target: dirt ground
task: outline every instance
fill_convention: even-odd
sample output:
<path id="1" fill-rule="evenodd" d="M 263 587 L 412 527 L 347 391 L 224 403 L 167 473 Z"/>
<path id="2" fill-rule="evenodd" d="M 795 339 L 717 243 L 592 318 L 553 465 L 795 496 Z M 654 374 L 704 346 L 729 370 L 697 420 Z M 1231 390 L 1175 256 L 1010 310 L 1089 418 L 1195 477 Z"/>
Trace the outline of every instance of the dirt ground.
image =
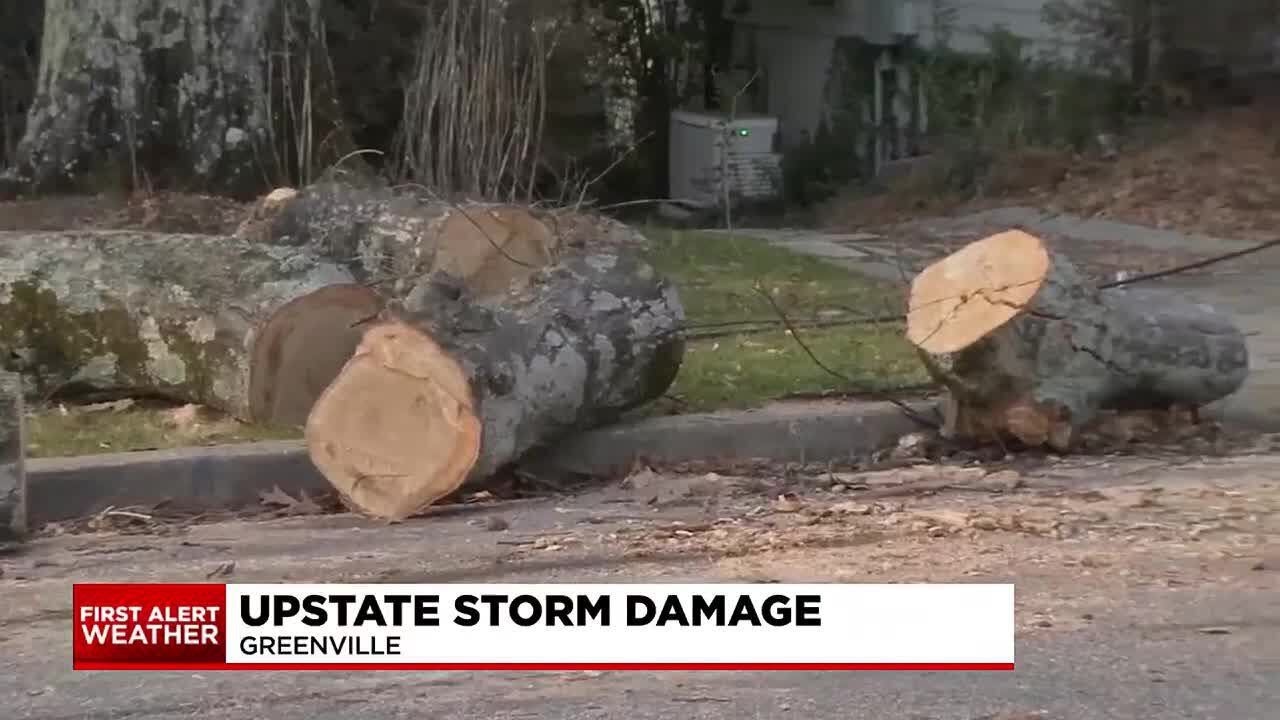
<path id="1" fill-rule="evenodd" d="M 52 231 L 74 229 L 129 229 L 159 232 L 229 234 L 235 230 L 248 211 L 249 205 L 225 198 L 206 195 L 160 192 L 139 194 L 105 194 L 93 196 L 76 195 L 52 196 L 0 202 L 0 231 Z"/>

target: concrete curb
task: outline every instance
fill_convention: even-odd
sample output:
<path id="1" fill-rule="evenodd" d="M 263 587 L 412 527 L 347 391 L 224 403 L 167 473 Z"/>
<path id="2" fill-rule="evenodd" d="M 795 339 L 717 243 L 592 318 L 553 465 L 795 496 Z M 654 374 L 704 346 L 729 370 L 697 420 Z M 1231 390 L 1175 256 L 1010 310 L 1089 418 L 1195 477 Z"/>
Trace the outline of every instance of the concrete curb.
<path id="1" fill-rule="evenodd" d="M 83 517 L 112 506 L 151 505 L 173 500 L 184 508 L 207 509 L 247 506 L 258 502 L 258 494 L 277 485 L 287 492 L 324 490 L 330 486 L 312 464 L 300 440 L 110 454 L 65 458 L 35 459 L 28 461 L 28 515 L 33 528 L 47 522 Z"/>
<path id="2" fill-rule="evenodd" d="M 601 429 L 573 437 L 526 462 L 530 469 L 603 475 L 626 471 L 636 459 L 665 463 L 728 458 L 762 458 L 779 462 L 818 462 L 849 458 L 895 444 L 899 437 L 920 427 L 889 403 L 818 403 L 784 404 L 760 410 L 651 418 Z M 277 486 L 289 493 L 325 491 L 331 487 L 310 461 L 301 440 L 35 460 L 28 461 L 28 513 L 33 529 L 45 523 L 85 517 L 109 507 L 148 506 L 171 500 L 185 509 L 220 509 L 252 506 L 259 501 L 259 493 Z M 917 412 L 931 413 L 932 403 L 912 403 Z"/>
<path id="3" fill-rule="evenodd" d="M 784 403 L 758 410 L 661 417 L 599 429 L 564 441 L 543 456 L 530 458 L 529 465 L 589 474 L 625 472 L 637 459 L 657 463 L 675 463 L 702 460 L 735 459 L 765 459 L 777 462 L 820 462 L 849 459 L 894 445 L 901 436 L 921 429 L 920 425 L 890 403 Z M 907 405 L 926 418 L 934 412 L 935 402 L 922 401 Z"/>

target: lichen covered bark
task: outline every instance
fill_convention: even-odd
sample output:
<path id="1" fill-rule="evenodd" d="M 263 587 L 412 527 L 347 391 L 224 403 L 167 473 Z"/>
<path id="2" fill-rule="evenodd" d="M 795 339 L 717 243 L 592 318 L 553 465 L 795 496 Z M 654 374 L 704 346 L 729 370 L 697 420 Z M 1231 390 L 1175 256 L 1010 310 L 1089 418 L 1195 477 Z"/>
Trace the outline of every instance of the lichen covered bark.
<path id="1" fill-rule="evenodd" d="M 308 186 L 286 201 L 267 217 L 243 231 L 245 238 L 270 244 L 313 248 L 317 253 L 345 263 L 360 281 L 370 284 L 391 295 L 402 295 L 428 272 L 434 260 L 439 226 L 453 209 L 450 203 L 423 201 L 408 193 L 374 186 L 356 186 L 326 181 Z"/>
<path id="2" fill-rule="evenodd" d="M 485 254 L 500 263 L 516 261 L 507 271 L 530 269 L 564 256 L 595 252 L 635 251 L 647 244 L 642 234 L 616 220 L 586 212 L 542 212 L 498 203 L 456 202 L 425 196 L 412 189 L 395 189 L 383 186 L 359 186 L 327 180 L 310 185 L 244 225 L 240 234 L 260 242 L 312 247 L 317 253 L 346 263 L 361 281 L 369 283 L 388 295 L 402 297 L 427 275 L 452 263 L 456 270 L 460 254 L 475 258 Z M 517 220 L 516 228 L 484 216 L 489 212 L 507 213 L 505 221 Z M 459 240 L 477 244 L 478 254 L 460 253 Z M 504 250 L 488 254 L 488 243 L 500 243 Z M 497 271 L 487 277 L 504 277 L 509 274 Z M 504 233 L 509 228 L 517 238 Z"/>
<path id="3" fill-rule="evenodd" d="M 264 34 L 275 3 L 271 0 L 47 0 L 36 95 L 17 154 L 20 178 L 40 188 L 83 182 L 85 174 L 113 168 L 124 174 L 190 182 L 238 194 L 255 190 L 263 178 L 254 150 L 267 138 L 268 115 L 264 102 Z"/>
<path id="4" fill-rule="evenodd" d="M 477 411 L 483 426 L 480 455 L 469 479 L 483 480 L 536 447 L 547 445 L 571 432 L 591 428 L 616 420 L 621 413 L 659 398 L 673 383 L 683 358 L 684 345 L 678 330 L 684 322 L 684 312 L 675 287 L 646 263 L 631 255 L 592 254 L 568 259 L 541 272 L 530 285 L 503 298 L 478 303 L 440 278 L 421 283 L 405 300 L 406 321 L 427 332 L 458 360 L 471 377 Z"/>
<path id="5" fill-rule="evenodd" d="M 303 249 L 261 245 L 218 236 L 89 231 L 49 233 L 0 232 L 0 343 L 11 363 L 27 375 L 29 392 L 39 400 L 60 395 L 157 395 L 207 405 L 249 419 L 250 360 L 258 329 L 284 304 L 324 287 L 353 282 L 350 273 L 339 264 L 326 261 Z"/>
<path id="6" fill-rule="evenodd" d="M 28 534 L 28 524 L 26 510 L 25 443 L 24 430 L 24 408 L 21 378 L 16 372 L 0 372 L 0 546 L 21 540 Z"/>
<path id="7" fill-rule="evenodd" d="M 1172 290 L 1097 290 L 1063 256 L 1050 253 L 1051 268 L 1036 296 L 1016 317 L 976 343 L 953 355 L 929 358 L 928 363 L 949 388 L 953 427 L 959 435 L 980 435 L 993 430 L 1007 430 L 1024 442 L 1066 450 L 1101 410 L 1140 410 L 1176 407 L 1197 408 L 1230 395 L 1241 387 L 1249 372 L 1247 344 L 1243 333 L 1228 317 L 1208 306 L 1190 302 Z"/>

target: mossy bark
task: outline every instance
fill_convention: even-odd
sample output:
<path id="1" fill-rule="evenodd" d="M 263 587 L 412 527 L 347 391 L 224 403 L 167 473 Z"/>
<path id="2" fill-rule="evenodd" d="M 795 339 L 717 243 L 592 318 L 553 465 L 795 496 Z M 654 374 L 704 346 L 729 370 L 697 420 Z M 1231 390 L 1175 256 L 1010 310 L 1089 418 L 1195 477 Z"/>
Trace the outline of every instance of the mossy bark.
<path id="1" fill-rule="evenodd" d="M 260 409 L 252 407 L 251 379 L 264 325 L 291 302 L 332 286 L 353 287 L 353 278 L 345 266 L 319 258 L 305 249 L 263 245 L 226 237 L 118 231 L 54 232 L 50 233 L 0 232 L 0 342 L 11 364 L 26 374 L 30 393 L 36 398 L 153 395 L 210 406 L 246 419 L 262 420 Z M 338 317 L 332 336 L 355 347 L 346 324 Z M 279 368 L 280 375 L 301 374 L 301 368 Z M 259 385 L 272 383 L 273 376 L 255 380 Z"/>
<path id="2" fill-rule="evenodd" d="M 0 372 L 0 547 L 24 539 L 28 532 L 26 507 L 25 441 L 24 430 L 24 406 L 21 379 L 18 374 L 10 372 Z"/>
<path id="3" fill-rule="evenodd" d="M 255 192 L 264 183 L 258 154 L 267 137 L 269 117 L 265 103 L 265 32 L 276 3 L 270 0 L 47 0 L 36 91 L 23 137 L 16 154 L 19 179 L 37 189 L 86 185 L 90 174 L 115 173 L 136 181 L 179 182 L 237 194 Z M 119 178 L 103 178 L 115 184 Z"/>

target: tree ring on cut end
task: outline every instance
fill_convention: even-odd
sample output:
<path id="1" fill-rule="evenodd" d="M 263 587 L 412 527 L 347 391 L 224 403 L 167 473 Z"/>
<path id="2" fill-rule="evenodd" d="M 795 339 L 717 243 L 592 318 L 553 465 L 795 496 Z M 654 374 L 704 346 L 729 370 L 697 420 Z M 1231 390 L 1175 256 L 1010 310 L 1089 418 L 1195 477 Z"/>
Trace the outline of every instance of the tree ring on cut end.
<path id="1" fill-rule="evenodd" d="M 993 235 L 970 244 L 926 268 L 913 281 L 908 302 L 907 339 L 929 354 L 944 354 L 960 351 L 987 336 L 1023 312 L 1041 288 L 1050 269 L 1049 254 L 1042 240 L 1019 229 Z"/>
<path id="2" fill-rule="evenodd" d="M 357 324 L 377 314 L 382 304 L 375 291 L 358 283 L 327 286 L 286 303 L 260 328 L 253 346 L 250 375 L 249 408 L 253 420 L 281 426 L 303 426 L 312 407 L 320 395 L 339 373 L 358 345 L 365 327 Z"/>

